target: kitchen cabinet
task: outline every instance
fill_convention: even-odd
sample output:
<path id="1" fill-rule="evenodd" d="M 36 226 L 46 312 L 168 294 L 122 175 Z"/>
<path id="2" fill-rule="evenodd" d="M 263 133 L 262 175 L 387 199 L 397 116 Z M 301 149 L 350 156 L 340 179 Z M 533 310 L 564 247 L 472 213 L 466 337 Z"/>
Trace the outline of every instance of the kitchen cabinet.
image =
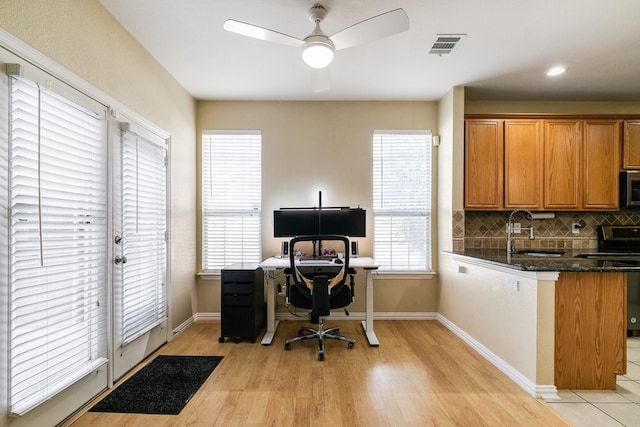
<path id="1" fill-rule="evenodd" d="M 557 389 L 579 389 L 586 390 L 607 389 L 614 390 L 616 386 L 616 375 L 626 375 L 626 272 L 561 272 L 555 287 L 554 381 Z"/>
<path id="2" fill-rule="evenodd" d="M 509 210 L 517 208 L 527 208 L 531 210 L 577 211 L 617 211 L 619 206 L 618 199 L 622 121 L 614 119 L 546 118 L 514 118 L 503 119 L 466 119 L 465 127 L 465 210 Z M 625 125 L 630 142 L 637 138 L 638 152 L 638 168 L 640 168 L 640 121 L 635 122 L 627 121 Z"/>
<path id="3" fill-rule="evenodd" d="M 529 119 L 515 120 L 505 120 L 504 125 L 504 207 L 509 209 L 520 208 L 526 208 L 534 210 L 542 210 L 543 170 L 543 130 L 541 121 Z"/>
<path id="4" fill-rule="evenodd" d="M 582 165 L 583 169 L 583 202 L 582 207 L 586 210 L 617 210 L 619 203 L 619 181 L 618 177 L 620 153 L 620 138 L 621 120 L 585 120 L 582 151 L 583 155 Z M 637 144 L 640 145 L 640 139 Z"/>
<path id="5" fill-rule="evenodd" d="M 578 210 L 581 206 L 581 169 L 580 165 L 581 153 L 581 122 L 577 120 L 545 120 L 544 148 L 545 152 L 544 169 L 544 208 L 552 210 Z"/>
<path id="6" fill-rule="evenodd" d="M 623 139 L 623 169 L 640 169 L 640 120 L 624 120 Z"/>
<path id="7" fill-rule="evenodd" d="M 545 120 L 545 199 L 544 208 L 562 210 L 618 210 L 618 177 L 620 153 L 620 120 Z"/>
<path id="8" fill-rule="evenodd" d="M 466 120 L 465 125 L 465 207 L 469 209 L 491 210 L 503 208 L 504 183 L 503 178 L 504 151 L 503 138 L 503 121 L 490 119 Z"/>

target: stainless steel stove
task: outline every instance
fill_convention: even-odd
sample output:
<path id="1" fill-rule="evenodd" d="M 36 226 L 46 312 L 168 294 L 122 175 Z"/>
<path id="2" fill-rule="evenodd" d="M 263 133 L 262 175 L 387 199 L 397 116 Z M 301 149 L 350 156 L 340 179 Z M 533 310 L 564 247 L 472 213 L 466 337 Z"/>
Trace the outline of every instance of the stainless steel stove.
<path id="1" fill-rule="evenodd" d="M 603 225 L 598 227 L 598 252 L 597 256 L 610 260 L 635 266 L 640 266 L 640 226 Z M 636 330 L 640 330 L 640 272 L 629 272 L 627 282 L 627 330 L 631 331 Z"/>

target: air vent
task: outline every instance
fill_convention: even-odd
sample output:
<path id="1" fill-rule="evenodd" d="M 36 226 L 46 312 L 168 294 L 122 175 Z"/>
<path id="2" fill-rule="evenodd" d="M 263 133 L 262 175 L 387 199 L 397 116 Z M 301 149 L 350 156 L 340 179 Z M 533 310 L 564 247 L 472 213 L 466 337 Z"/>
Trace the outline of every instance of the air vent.
<path id="1" fill-rule="evenodd" d="M 451 53 L 460 43 L 467 34 L 438 34 L 436 39 L 431 48 L 428 54 L 443 55 L 447 55 Z"/>

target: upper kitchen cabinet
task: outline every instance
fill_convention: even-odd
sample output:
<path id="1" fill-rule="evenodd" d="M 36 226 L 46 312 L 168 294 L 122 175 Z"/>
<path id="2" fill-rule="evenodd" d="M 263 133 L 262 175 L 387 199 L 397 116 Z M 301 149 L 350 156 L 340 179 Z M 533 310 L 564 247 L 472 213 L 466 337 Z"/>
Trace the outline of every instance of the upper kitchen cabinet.
<path id="1" fill-rule="evenodd" d="M 544 147 L 545 151 L 544 170 L 544 208 L 551 210 L 575 210 L 580 209 L 582 200 L 581 165 L 581 122 L 577 120 L 545 120 L 545 139 Z"/>
<path id="2" fill-rule="evenodd" d="M 465 125 L 465 209 L 490 210 L 503 208 L 503 193 L 504 189 L 503 172 L 504 156 L 503 133 L 503 120 L 488 120 L 480 119 L 478 120 L 466 120 Z"/>
<path id="3" fill-rule="evenodd" d="M 615 120 L 585 120 L 582 151 L 583 155 L 582 165 L 583 169 L 583 209 L 588 210 L 614 210 L 618 208 L 619 202 L 619 182 L 618 177 L 620 150 L 621 121 Z M 640 135 L 640 126 L 637 126 L 638 138 Z M 640 146 L 640 137 L 636 143 Z"/>
<path id="4" fill-rule="evenodd" d="M 619 209 L 618 193 L 623 121 L 618 119 L 578 117 L 541 117 L 536 118 L 512 116 L 503 118 L 468 118 L 465 122 L 465 210 L 508 210 L 519 208 L 534 210 L 577 211 L 614 211 Z M 629 160 L 636 149 L 637 160 L 627 162 L 627 167 L 640 169 L 640 120 L 624 122 L 625 134 L 625 159 Z"/>
<path id="5" fill-rule="evenodd" d="M 640 169 L 640 120 L 629 120 L 624 121 L 623 142 L 623 169 Z"/>
<path id="6" fill-rule="evenodd" d="M 543 129 L 541 120 L 521 119 L 505 120 L 504 125 L 504 207 L 509 209 L 518 208 L 527 208 L 533 210 L 542 210 L 543 170 Z"/>

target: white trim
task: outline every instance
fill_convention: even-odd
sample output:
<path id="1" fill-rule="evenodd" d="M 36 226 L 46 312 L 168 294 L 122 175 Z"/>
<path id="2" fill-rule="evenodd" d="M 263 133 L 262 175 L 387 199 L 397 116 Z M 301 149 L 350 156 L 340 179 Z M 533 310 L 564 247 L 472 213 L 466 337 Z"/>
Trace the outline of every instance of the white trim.
<path id="1" fill-rule="evenodd" d="M 221 279 L 221 272 L 222 271 L 218 270 L 216 271 L 204 272 L 200 272 L 196 273 L 196 277 L 199 279 L 206 281 L 210 281 L 219 280 Z"/>
<path id="2" fill-rule="evenodd" d="M 437 276 L 437 272 L 413 272 L 409 271 L 405 272 L 399 271 L 390 271 L 378 270 L 371 275 L 374 280 L 432 280 Z"/>
<path id="3" fill-rule="evenodd" d="M 349 316 L 346 315 L 343 310 L 339 309 L 335 309 L 329 316 L 323 316 L 323 320 L 324 319 L 331 321 L 338 321 L 349 320 L 360 321 L 365 320 L 365 312 L 350 312 Z M 302 321 L 308 321 L 309 317 L 308 316 L 304 316 L 305 310 L 301 309 L 300 311 L 301 315 L 297 316 L 291 313 L 285 312 L 276 312 L 276 320 L 287 321 L 293 321 L 297 320 Z"/>
<path id="4" fill-rule="evenodd" d="M 374 320 L 438 320 L 438 313 L 434 312 L 379 312 L 374 314 Z M 191 323 L 201 321 L 216 321 L 221 319 L 221 313 L 217 312 L 203 313 L 196 313 L 190 321 L 184 323 L 185 326 L 176 328 L 175 333 L 179 332 L 178 329 L 183 329 Z M 337 309 L 326 319 L 333 320 L 365 320 L 366 316 L 364 312 L 350 312 L 350 316 L 346 316 L 342 310 Z M 276 319 L 281 320 L 303 320 L 306 318 L 302 316 L 299 317 L 287 312 L 276 312 Z"/>
<path id="5" fill-rule="evenodd" d="M 194 314 L 193 318 L 195 322 L 202 321 L 220 321 L 221 319 L 221 313 L 219 312 L 215 312 L 211 313 L 198 313 Z"/>
<path id="6" fill-rule="evenodd" d="M 195 316 L 191 316 L 181 324 L 176 327 L 176 328 L 172 330 L 172 335 L 176 335 L 180 333 L 192 324 L 193 324 L 196 319 Z"/>
<path id="7" fill-rule="evenodd" d="M 374 314 L 374 320 L 436 320 L 438 313 L 436 312 L 378 312 Z"/>
<path id="8" fill-rule="evenodd" d="M 413 130 L 409 129 L 400 130 L 388 129 L 374 129 L 373 132 L 374 134 L 391 135 L 432 135 L 432 129 L 417 129 Z"/>
<path id="9" fill-rule="evenodd" d="M 500 358 L 479 342 L 456 325 L 440 314 L 438 314 L 436 319 L 456 335 L 469 345 L 477 352 L 528 393 L 536 398 L 542 398 L 546 400 L 554 400 L 559 399 L 555 385 L 540 385 L 536 384 Z"/>

